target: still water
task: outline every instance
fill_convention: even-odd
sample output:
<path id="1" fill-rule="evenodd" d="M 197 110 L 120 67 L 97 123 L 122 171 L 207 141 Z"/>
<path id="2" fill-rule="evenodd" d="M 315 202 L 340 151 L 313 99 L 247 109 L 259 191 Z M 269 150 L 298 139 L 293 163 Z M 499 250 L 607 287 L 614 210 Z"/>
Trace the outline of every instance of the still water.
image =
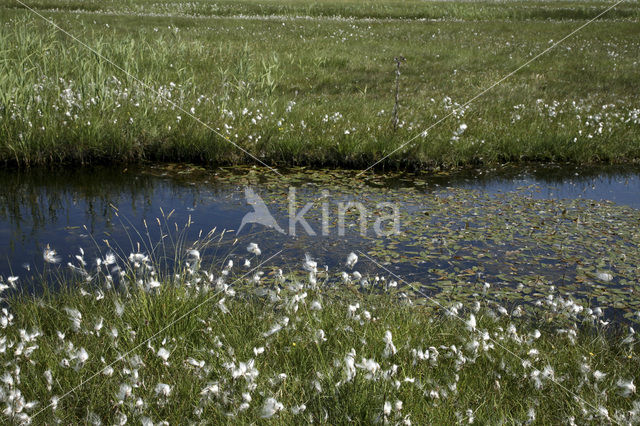
<path id="1" fill-rule="evenodd" d="M 50 268 L 65 268 L 68 262 L 75 263 L 82 248 L 89 260 L 114 250 L 125 257 L 131 252 L 150 252 L 178 245 L 186 247 L 208 234 L 213 237 L 203 253 L 214 266 L 233 258 L 238 263 L 249 257 L 246 248 L 251 241 L 261 246 L 263 260 L 282 250 L 270 263 L 286 270 L 299 270 L 306 252 L 331 271 L 340 272 L 350 251 L 365 253 L 371 261 L 362 256 L 357 268 L 362 274 L 381 275 L 397 274 L 398 279 L 423 283 L 433 292 L 462 281 L 472 284 L 489 282 L 509 286 L 545 282 L 589 299 L 619 302 L 623 295 L 635 290 L 640 273 L 632 264 L 638 255 L 640 204 L 640 168 L 554 166 L 465 171 L 452 174 L 357 176 L 357 172 L 289 170 L 283 180 L 265 170 L 253 168 L 208 169 L 178 165 L 161 166 L 0 172 L 0 277 L 16 276 L 28 292 L 38 283 L 32 279 Z M 252 211 L 245 194 L 248 187 L 262 199 L 283 232 L 250 222 L 237 234 L 244 215 Z M 377 208 L 381 202 L 396 205 L 400 235 L 377 234 L 372 226 L 375 219 L 391 211 Z M 312 203 L 304 218 L 316 235 L 312 235 L 298 222 L 295 236 L 289 231 L 291 187 L 296 191 L 295 214 L 308 202 Z M 344 219 L 344 232 L 340 232 L 339 203 L 361 203 L 368 219 L 364 234 L 354 211 Z M 55 250 L 62 260 L 58 266 L 45 265 L 42 255 L 47 247 Z M 613 275 L 611 282 L 601 283 L 593 278 L 604 271 Z M 618 293 L 602 297 L 600 289 L 604 284 Z M 388 218 L 383 228 L 388 231 L 394 223 Z M 323 234 L 323 218 L 328 226 Z M 636 309 L 634 301 L 626 308 Z"/>

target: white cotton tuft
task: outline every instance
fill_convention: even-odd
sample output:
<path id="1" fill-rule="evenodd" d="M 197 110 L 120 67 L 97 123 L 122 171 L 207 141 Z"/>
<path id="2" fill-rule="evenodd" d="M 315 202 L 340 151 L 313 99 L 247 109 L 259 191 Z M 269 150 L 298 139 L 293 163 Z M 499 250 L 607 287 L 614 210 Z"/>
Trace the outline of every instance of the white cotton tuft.
<path id="1" fill-rule="evenodd" d="M 383 355 L 386 358 L 390 356 L 396 354 L 397 350 L 392 340 L 392 334 L 390 330 L 387 330 L 383 339 L 386 345 L 384 350 Z"/>
<path id="2" fill-rule="evenodd" d="M 170 355 L 170 353 L 166 348 L 162 347 L 158 350 L 157 355 L 157 356 L 161 358 L 162 360 L 166 362 L 168 359 Z"/>
<path id="3" fill-rule="evenodd" d="M 250 243 L 247 247 L 247 251 L 257 256 L 261 254 L 261 250 L 260 249 L 256 243 Z"/>
<path id="4" fill-rule="evenodd" d="M 171 391 L 171 387 L 167 384 L 162 383 L 158 383 L 155 388 L 155 391 L 156 395 L 164 397 L 168 397 L 170 395 Z"/>
<path id="5" fill-rule="evenodd" d="M 358 257 L 355 253 L 351 252 L 347 257 L 346 266 L 350 268 L 353 268 L 354 266 L 358 261 Z"/>
<path id="6" fill-rule="evenodd" d="M 264 404 L 261 410 L 261 418 L 270 418 L 276 414 L 279 411 L 283 410 L 285 406 L 272 397 L 266 399 Z"/>

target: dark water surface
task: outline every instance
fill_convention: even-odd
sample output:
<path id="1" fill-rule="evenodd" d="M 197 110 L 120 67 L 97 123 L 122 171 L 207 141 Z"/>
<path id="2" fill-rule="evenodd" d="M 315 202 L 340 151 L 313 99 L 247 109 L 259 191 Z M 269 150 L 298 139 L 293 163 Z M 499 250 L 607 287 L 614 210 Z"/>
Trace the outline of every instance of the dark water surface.
<path id="1" fill-rule="evenodd" d="M 640 272 L 630 263 L 638 253 L 638 212 L 640 208 L 640 168 L 554 166 L 465 171 L 452 174 L 367 176 L 358 178 L 355 172 L 292 170 L 281 180 L 267 170 L 253 168 L 211 169 L 172 165 L 164 166 L 22 171 L 0 171 L 0 276 L 18 276 L 22 285 L 47 268 L 64 268 L 68 261 L 77 265 L 81 247 L 89 264 L 112 248 L 126 256 L 131 252 L 151 252 L 162 239 L 166 247 L 181 234 L 186 246 L 214 229 L 214 242 L 202 253 L 216 265 L 230 258 L 239 263 L 250 257 L 245 248 L 250 241 L 262 247 L 261 260 L 280 250 L 284 251 L 270 262 L 286 270 L 299 270 L 305 253 L 338 274 L 343 269 L 347 253 L 360 250 L 408 281 L 431 282 L 430 292 L 438 292 L 463 278 L 473 285 L 495 282 L 511 286 L 541 281 L 602 301 L 593 289 L 613 285 L 621 295 L 634 291 Z M 305 217 L 318 235 L 308 235 L 299 224 L 295 238 L 257 224 L 247 224 L 240 234 L 235 234 L 245 214 L 252 211 L 244 196 L 247 186 L 262 197 L 279 225 L 288 233 L 288 187 L 296 188 L 298 211 L 306 201 L 316 202 Z M 373 231 L 372 222 L 378 214 L 376 203 L 395 202 L 401 213 L 402 237 L 379 237 Z M 337 202 L 360 201 L 370 212 L 367 234 L 361 236 L 355 217 L 347 216 L 345 234 L 338 235 Z M 362 257 L 356 268 L 364 274 L 390 274 Z M 62 260 L 58 266 L 44 265 L 42 254 L 46 247 L 56 250 Z M 322 235 L 322 201 L 327 203 L 330 225 L 328 235 Z M 598 283 L 594 276 L 603 271 L 615 276 L 611 283 Z M 621 252 L 597 253 L 613 243 Z M 591 223 L 589 229 L 570 227 Z M 562 240 L 550 236 L 557 232 L 564 236 Z"/>

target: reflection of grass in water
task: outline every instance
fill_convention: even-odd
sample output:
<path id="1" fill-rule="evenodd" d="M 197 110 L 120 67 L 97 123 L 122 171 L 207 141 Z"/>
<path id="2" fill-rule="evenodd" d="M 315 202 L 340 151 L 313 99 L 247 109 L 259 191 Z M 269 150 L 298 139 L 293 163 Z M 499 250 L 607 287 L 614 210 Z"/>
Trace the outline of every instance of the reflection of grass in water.
<path id="1" fill-rule="evenodd" d="M 285 184 L 297 184 L 297 209 L 309 201 L 316 203 L 306 217 L 318 233 L 320 229 L 321 202 L 317 194 L 325 187 L 331 187 L 331 236 L 324 238 L 306 236 L 299 225 L 300 237 L 295 239 L 258 226 L 244 229 L 235 248 L 256 240 L 266 250 L 276 251 L 282 249 L 285 260 L 299 259 L 309 250 L 322 266 L 341 267 L 349 251 L 360 249 L 393 266 L 403 276 L 423 283 L 430 294 L 445 293 L 452 300 L 468 301 L 485 281 L 496 287 L 506 287 L 501 293 L 502 300 L 509 305 L 531 300 L 535 293 L 553 284 L 561 292 L 594 304 L 616 305 L 616 313 L 631 319 L 640 306 L 632 290 L 638 278 L 638 262 L 637 210 L 606 203 L 591 204 L 586 200 L 537 200 L 530 197 L 527 188 L 514 193 L 492 195 L 464 189 L 424 189 L 400 186 L 391 188 L 370 186 L 368 180 L 353 180 L 350 173 L 335 171 L 326 172 L 298 170 L 289 175 Z M 249 168 L 242 168 L 230 173 L 210 173 L 197 169 L 195 181 L 212 183 L 192 189 L 196 195 L 212 190 L 224 199 L 230 187 L 239 193 L 237 222 L 248 210 L 238 189 L 246 185 L 256 188 L 282 227 L 288 230 L 287 201 L 282 181 Z M 393 200 L 401 205 L 401 235 L 383 239 L 376 238 L 371 231 L 374 217 L 368 218 L 368 236 L 362 239 L 357 230 L 349 228 L 345 238 L 338 237 L 335 222 L 336 201 L 364 200 L 368 208 L 380 200 Z M 160 234 L 156 220 L 149 220 L 149 235 L 137 235 L 125 220 L 118 226 L 118 219 L 111 221 L 119 231 L 108 236 L 111 242 L 120 241 L 123 250 L 136 250 L 134 242 L 146 241 L 145 252 L 151 251 Z M 225 238 L 209 256 L 222 264 L 236 236 L 226 232 Z M 190 187 L 187 168 L 179 173 L 184 180 L 170 190 L 177 191 Z M 189 241 L 195 241 L 203 223 L 197 223 L 188 230 Z M 394 174 L 374 179 L 375 185 L 383 185 L 386 179 L 393 179 Z M 612 273 L 612 280 L 603 283 L 598 273 Z M 149 181 L 143 192 L 157 191 L 158 187 Z M 161 218 L 162 223 L 175 233 L 175 224 Z M 357 225 L 358 215 L 351 215 L 346 222 Z M 363 267 L 362 273 L 374 273 L 373 268 Z M 154 167 L 156 174 L 163 175 L 162 167 Z M 101 243 L 102 236 L 94 236 Z M 178 221 L 187 220 L 183 215 Z"/>
<path id="2" fill-rule="evenodd" d="M 318 272 L 316 286 L 294 264 L 284 277 L 276 273 L 263 276 L 236 266 L 220 270 L 196 261 L 199 256 L 184 245 L 178 273 L 166 275 L 147 256 L 120 256 L 116 262 L 125 272 L 116 290 L 108 278 L 114 263 L 89 285 L 76 280 L 63 282 L 61 290 L 34 298 L 23 296 L 9 299 L 9 311 L 2 313 L 5 350 L 0 351 L 0 359 L 6 369 L 2 395 L 3 417 L 46 423 L 57 421 L 120 423 L 125 415 L 131 423 L 148 417 L 155 422 L 228 421 L 248 422 L 271 416 L 284 423 L 315 421 L 335 423 L 348 419 L 369 422 L 380 420 L 448 424 L 473 418 L 482 423 L 539 421 L 554 424 L 573 417 L 577 424 L 589 421 L 637 421 L 632 383 L 640 378 L 635 334 L 605 332 L 597 312 L 588 312 L 571 300 L 554 295 L 541 297 L 542 306 L 506 310 L 486 295 L 464 304 L 441 302 L 448 309 L 435 309 L 433 303 L 403 290 L 370 292 L 356 285 L 327 281 Z M 269 260 L 266 253 L 252 261 L 266 260 L 259 270 L 282 264 L 279 258 Z"/>
<path id="3" fill-rule="evenodd" d="M 508 288 L 501 294 L 505 303 L 514 304 L 530 299 L 534 293 L 553 284 L 563 293 L 594 304 L 616 305 L 617 313 L 631 319 L 640 306 L 632 291 L 638 279 L 638 233 L 635 225 L 638 219 L 636 210 L 607 203 L 592 204 L 587 200 L 534 200 L 525 188 L 514 193 L 492 195 L 464 189 L 445 189 L 402 186 L 394 173 L 359 182 L 351 179 L 353 172 L 297 170 L 291 172 L 285 181 L 251 168 L 240 168 L 225 172 L 210 172 L 186 166 L 173 166 L 168 173 L 177 173 L 181 180 L 169 186 L 171 194 L 179 194 L 188 187 L 198 198 L 211 191 L 224 200 L 229 193 L 237 194 L 238 222 L 247 211 L 240 188 L 246 185 L 257 189 L 282 227 L 288 230 L 286 184 L 297 184 L 297 209 L 309 201 L 316 202 L 306 217 L 316 232 L 320 231 L 321 202 L 318 195 L 322 188 L 331 187 L 331 234 L 328 238 L 308 237 L 298 225 L 299 238 L 294 239 L 257 225 L 243 230 L 235 246 L 231 246 L 236 236 L 228 231 L 215 250 L 202 255 L 217 259 L 217 266 L 223 263 L 230 247 L 240 247 L 256 240 L 265 250 L 276 251 L 282 249 L 284 258 L 289 262 L 301 259 L 306 251 L 313 253 L 321 266 L 342 267 L 348 252 L 359 248 L 394 266 L 397 272 L 423 283 L 431 294 L 443 291 L 455 300 L 468 301 L 484 282 Z M 336 201 L 363 200 L 368 208 L 381 200 L 392 200 L 400 204 L 402 235 L 378 240 L 371 232 L 374 216 L 368 219 L 368 237 L 361 238 L 357 229 L 348 229 L 345 239 L 338 237 L 335 225 Z M 128 221 L 113 217 L 113 210 L 108 207 L 112 228 L 108 237 L 112 244 L 120 241 L 122 251 L 137 250 L 135 242 L 146 242 L 144 252 L 151 252 L 160 237 L 157 219 L 149 220 L 148 236 L 142 227 L 139 236 Z M 137 179 L 125 173 L 122 182 L 116 180 L 115 188 L 105 187 L 106 200 L 125 191 L 127 180 L 137 182 L 131 192 L 141 191 L 136 197 L 145 198 L 163 188 L 145 175 L 164 176 L 167 168 L 155 166 Z M 27 200 L 37 200 L 42 181 L 7 180 L 11 188 L 27 196 Z M 68 190 L 95 204 L 100 181 L 99 177 L 96 182 L 73 186 Z M 177 245 L 197 240 L 202 223 L 197 223 L 186 232 L 189 236 Z M 7 198 L 7 212 L 29 205 L 23 199 Z M 162 225 L 176 233 L 174 221 L 161 218 Z M 612 279 L 603 283 L 598 273 L 612 273 Z M 175 250 L 166 247 L 175 243 L 165 237 L 165 248 L 172 257 Z M 56 194 L 56 188 L 67 188 L 60 182 L 52 189 L 43 189 L 47 193 Z M 356 224 L 358 215 L 351 215 L 346 222 Z M 102 236 L 93 234 L 103 251 Z M 164 260 L 175 265 L 176 259 L 167 255 Z M 62 249 L 54 240 L 46 240 L 55 248 Z M 374 273 L 373 269 L 363 267 L 362 273 Z M 387 188 L 384 183 L 389 180 L 396 183 Z M 99 216 L 101 208 L 96 208 L 94 213 Z M 177 221 L 181 222 L 187 219 L 182 215 Z M 202 186 L 188 185 L 198 181 Z M 204 225 L 216 224 L 214 219 Z"/>
<path id="4" fill-rule="evenodd" d="M 87 216 L 89 229 L 98 220 L 108 222 L 113 219 L 113 210 L 109 205 L 127 201 L 135 208 L 141 209 L 152 199 L 152 195 L 163 187 L 161 183 L 145 176 L 119 169 L 110 169 L 98 167 L 60 170 L 55 173 L 41 169 L 25 171 L 5 171 L 0 174 L 0 184 L 2 188 L 0 199 L 0 219 L 7 222 L 16 230 L 30 225 L 32 232 L 48 228 L 70 212 L 70 207 L 82 202 L 87 209 L 83 213 Z M 182 198 L 192 189 L 184 185 L 180 189 Z"/>

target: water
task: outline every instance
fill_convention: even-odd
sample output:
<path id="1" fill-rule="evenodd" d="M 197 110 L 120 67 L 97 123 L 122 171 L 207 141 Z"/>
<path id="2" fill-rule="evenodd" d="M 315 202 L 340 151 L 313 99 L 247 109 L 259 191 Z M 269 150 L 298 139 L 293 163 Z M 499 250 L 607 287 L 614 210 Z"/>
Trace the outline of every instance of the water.
<path id="1" fill-rule="evenodd" d="M 517 167 L 511 167 L 488 171 L 479 170 L 450 178 L 445 185 L 454 185 L 467 188 L 478 189 L 492 193 L 505 192 L 510 192 L 522 187 L 534 185 L 535 189 L 531 193 L 533 197 L 548 199 L 584 199 L 600 201 L 606 200 L 640 209 L 640 168 L 625 166 L 593 166 L 589 167 L 561 165 L 522 169 Z"/>
<path id="2" fill-rule="evenodd" d="M 124 249 L 134 250 L 145 231 L 145 220 L 152 236 L 160 236 L 156 219 L 173 211 L 169 223 L 183 226 L 190 218 L 195 225 L 189 234 L 195 238 L 200 230 L 207 232 L 213 228 L 233 230 L 239 227 L 242 216 L 251 210 L 244 199 L 243 185 L 217 178 L 215 171 L 184 168 L 101 168 L 28 172 L 0 171 L 0 276 L 17 273 L 27 265 L 35 267 L 42 263 L 42 252 L 48 244 L 67 259 L 81 248 L 90 250 L 105 237 Z M 640 209 L 640 169 L 612 166 L 591 168 L 564 166 L 523 169 L 513 168 L 468 171 L 452 174 L 414 175 L 393 175 L 382 182 L 391 191 L 381 196 L 388 201 L 394 201 L 394 191 L 399 193 L 408 188 L 418 188 L 417 194 L 428 193 L 449 187 L 473 189 L 492 194 L 508 193 L 519 190 L 534 198 L 605 200 Z M 277 235 L 256 225 L 251 233 L 244 232 L 243 240 L 252 240 L 264 246 Z M 284 209 L 271 209 L 286 229 L 286 205 Z M 237 178 L 247 175 L 246 168 L 222 172 Z M 299 235 L 308 242 L 304 230 L 298 227 Z M 350 233 L 352 240 L 362 241 L 356 233 Z M 413 204 L 400 199 L 407 209 Z M 326 243 L 336 239 L 318 237 Z M 381 182 L 371 182 L 372 189 Z M 285 193 L 288 184 L 281 185 Z M 319 225 L 313 229 L 320 234 Z"/>
<path id="3" fill-rule="evenodd" d="M 515 288 L 518 284 L 552 283 L 584 298 L 598 300 L 600 283 L 592 277 L 601 270 L 613 271 L 615 278 L 609 285 L 622 292 L 627 281 L 638 281 L 639 272 L 631 263 L 638 252 L 637 219 L 640 206 L 640 168 L 552 166 L 524 168 L 506 167 L 489 170 L 474 170 L 450 174 L 416 175 L 400 174 L 362 178 L 356 172 L 292 170 L 283 182 L 267 170 L 248 168 L 206 170 L 194 167 L 169 165 L 151 167 L 72 169 L 54 171 L 0 171 L 0 276 L 19 275 L 22 287 L 31 290 L 37 282 L 28 279 L 52 268 L 44 264 L 42 254 L 47 246 L 57 251 L 64 262 L 76 263 L 82 247 L 87 261 L 113 250 L 125 256 L 134 251 L 151 252 L 154 247 L 172 247 L 176 238 L 182 234 L 185 247 L 215 229 L 212 242 L 204 253 L 215 266 L 233 258 L 237 263 L 251 257 L 246 251 L 248 242 L 256 242 L 263 250 L 262 261 L 282 250 L 270 263 L 285 270 L 298 271 L 306 252 L 332 271 L 341 272 L 348 252 L 360 251 L 376 261 L 367 261 L 363 255 L 356 269 L 367 274 L 424 282 L 426 292 L 448 291 L 452 294 L 471 293 L 479 283 L 492 282 Z M 299 224 L 296 237 L 254 224 L 235 234 L 244 215 L 252 210 L 245 200 L 245 187 L 250 187 L 263 199 L 280 226 L 288 234 L 288 187 L 295 187 L 299 210 L 306 201 L 316 201 L 305 217 L 317 236 L 308 235 Z M 378 237 L 372 228 L 377 202 L 395 202 L 401 213 L 402 236 Z M 337 202 L 360 201 L 371 215 L 365 236 L 361 235 L 354 216 L 347 216 L 345 234 L 340 236 Z M 576 222 L 608 227 L 602 235 L 612 235 L 610 242 L 594 232 L 573 239 Z M 327 207 L 329 228 L 326 236 L 322 235 L 323 201 Z M 544 230 L 549 226 L 564 236 L 561 241 Z M 604 259 L 595 252 L 616 246 Z M 457 286 L 464 281 L 474 288 L 460 291 Z M 609 216 L 623 225 L 609 223 Z M 328 197 L 322 198 L 322 190 L 328 190 Z M 625 307 L 635 309 L 635 303 Z"/>

